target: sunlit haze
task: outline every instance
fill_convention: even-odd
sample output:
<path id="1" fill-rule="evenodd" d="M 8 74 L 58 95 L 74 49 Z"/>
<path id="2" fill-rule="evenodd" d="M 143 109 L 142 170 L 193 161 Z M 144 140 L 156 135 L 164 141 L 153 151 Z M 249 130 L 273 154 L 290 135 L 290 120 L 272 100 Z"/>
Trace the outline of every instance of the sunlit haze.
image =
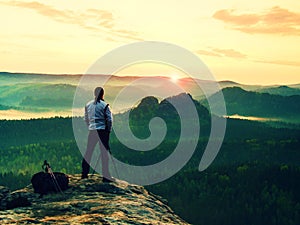
<path id="1" fill-rule="evenodd" d="M 245 84 L 291 84 L 300 83 L 300 2 L 295 0 L 278 0 L 250 1 L 246 0 L 212 1 L 195 0 L 189 1 L 140 1 L 136 0 L 128 1 L 106 1 L 94 0 L 86 1 L 82 0 L 72 1 L 51 0 L 37 1 L 0 1 L 1 28 L 0 45 L 0 58 L 1 64 L 0 71 L 63 74 L 84 74 L 92 63 L 104 54 L 117 47 L 137 41 L 159 41 L 168 42 L 182 47 L 196 54 L 208 67 L 217 80 L 230 80 Z M 156 75 L 173 76 L 175 72 L 178 77 L 182 77 L 179 71 L 158 71 L 150 66 L 143 69 L 144 75 Z M 141 67 L 137 66 L 121 73 L 125 75 L 140 75 Z"/>

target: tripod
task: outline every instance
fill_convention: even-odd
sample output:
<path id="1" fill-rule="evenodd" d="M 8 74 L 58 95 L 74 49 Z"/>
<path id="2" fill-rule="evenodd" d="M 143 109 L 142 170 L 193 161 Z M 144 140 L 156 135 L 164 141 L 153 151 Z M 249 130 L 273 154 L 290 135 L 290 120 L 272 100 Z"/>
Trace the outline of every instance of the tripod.
<path id="1" fill-rule="evenodd" d="M 49 163 L 48 164 L 47 160 L 44 160 L 44 164 L 42 165 L 42 169 L 44 169 L 46 173 L 50 174 L 50 176 L 54 185 L 55 188 L 57 192 L 59 192 L 63 194 L 64 194 L 54 174 Z"/>

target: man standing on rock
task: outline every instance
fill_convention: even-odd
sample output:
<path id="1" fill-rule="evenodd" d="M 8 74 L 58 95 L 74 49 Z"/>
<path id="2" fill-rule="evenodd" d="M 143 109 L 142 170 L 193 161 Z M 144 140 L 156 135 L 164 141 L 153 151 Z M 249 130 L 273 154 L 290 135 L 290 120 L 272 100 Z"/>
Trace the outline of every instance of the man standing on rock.
<path id="1" fill-rule="evenodd" d="M 108 155 L 109 147 L 109 138 L 112 127 L 112 114 L 108 104 L 104 100 L 104 89 L 101 87 L 95 87 L 94 93 L 95 99 L 88 102 L 85 107 L 85 113 L 84 117 L 89 130 L 87 147 L 86 152 L 82 161 L 82 174 L 81 179 L 88 178 L 88 174 L 90 169 L 90 164 L 94 149 L 97 143 L 99 142 L 100 149 L 101 153 L 103 182 L 109 182 L 114 181 L 109 172 L 108 163 L 109 159 Z"/>

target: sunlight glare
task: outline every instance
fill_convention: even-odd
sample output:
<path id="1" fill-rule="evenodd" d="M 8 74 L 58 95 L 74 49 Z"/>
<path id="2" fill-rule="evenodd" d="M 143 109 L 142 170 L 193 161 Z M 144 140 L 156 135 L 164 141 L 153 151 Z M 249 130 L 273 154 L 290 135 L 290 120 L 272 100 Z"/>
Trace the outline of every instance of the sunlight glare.
<path id="1" fill-rule="evenodd" d="M 172 75 L 170 78 L 173 83 L 177 83 L 177 82 L 179 78 L 179 76 L 177 75 Z"/>

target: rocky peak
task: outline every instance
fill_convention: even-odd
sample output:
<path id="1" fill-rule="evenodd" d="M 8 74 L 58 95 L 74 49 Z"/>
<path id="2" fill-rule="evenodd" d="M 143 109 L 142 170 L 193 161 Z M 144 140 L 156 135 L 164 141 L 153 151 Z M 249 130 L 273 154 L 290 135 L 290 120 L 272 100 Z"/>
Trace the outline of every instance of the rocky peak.
<path id="1" fill-rule="evenodd" d="M 69 175 L 70 182 L 67 190 L 62 193 L 54 193 L 41 196 L 33 191 L 32 184 L 23 189 L 11 192 L 5 187 L 0 187 L 0 224 L 97 224 L 188 224 L 180 218 L 166 205 L 166 201 L 160 197 L 153 194 L 144 189 L 144 187 L 130 184 L 124 181 L 119 180 L 111 183 L 103 183 L 101 176 L 95 174 L 89 178 L 81 180 L 79 175 Z"/>

